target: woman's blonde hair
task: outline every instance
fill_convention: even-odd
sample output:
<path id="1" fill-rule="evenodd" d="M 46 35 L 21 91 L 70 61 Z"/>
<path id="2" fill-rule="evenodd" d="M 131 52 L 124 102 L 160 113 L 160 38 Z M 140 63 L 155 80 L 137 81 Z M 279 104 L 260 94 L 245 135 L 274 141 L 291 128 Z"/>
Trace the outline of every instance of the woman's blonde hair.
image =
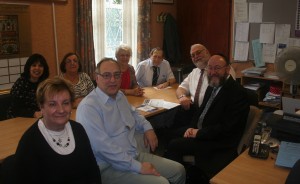
<path id="1" fill-rule="evenodd" d="M 70 95 L 71 99 L 71 103 L 73 103 L 75 101 L 75 97 L 72 85 L 71 83 L 64 79 L 59 77 L 55 77 L 51 79 L 47 79 L 41 83 L 39 85 L 37 89 L 36 94 L 37 103 L 41 106 L 43 105 L 46 99 L 46 95 L 48 98 L 49 96 L 51 97 L 60 92 L 64 91 L 68 91 Z"/>

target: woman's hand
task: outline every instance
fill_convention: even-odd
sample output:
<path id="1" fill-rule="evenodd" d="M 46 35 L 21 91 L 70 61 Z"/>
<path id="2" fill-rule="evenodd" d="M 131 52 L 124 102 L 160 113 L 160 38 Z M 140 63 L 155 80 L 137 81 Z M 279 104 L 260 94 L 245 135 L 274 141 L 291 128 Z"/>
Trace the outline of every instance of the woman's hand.
<path id="1" fill-rule="evenodd" d="M 144 94 L 144 89 L 139 87 L 137 87 L 133 89 L 134 91 L 134 96 L 143 96 Z"/>
<path id="2" fill-rule="evenodd" d="M 157 85 L 156 87 L 159 89 L 167 88 L 169 86 L 169 82 L 167 80 L 167 82 Z"/>

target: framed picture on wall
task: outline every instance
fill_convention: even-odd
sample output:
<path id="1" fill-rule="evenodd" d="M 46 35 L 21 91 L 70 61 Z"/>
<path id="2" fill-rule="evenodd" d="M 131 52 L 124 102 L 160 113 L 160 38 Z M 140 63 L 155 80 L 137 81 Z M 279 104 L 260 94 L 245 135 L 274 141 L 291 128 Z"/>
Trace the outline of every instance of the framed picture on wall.
<path id="1" fill-rule="evenodd" d="M 169 4 L 173 4 L 174 2 L 174 0 L 152 0 L 152 3 L 156 3 Z"/>
<path id="2" fill-rule="evenodd" d="M 36 2 L 51 3 L 51 2 L 58 3 L 66 3 L 69 1 L 67 0 L 18 0 L 21 1 L 32 2 Z"/>

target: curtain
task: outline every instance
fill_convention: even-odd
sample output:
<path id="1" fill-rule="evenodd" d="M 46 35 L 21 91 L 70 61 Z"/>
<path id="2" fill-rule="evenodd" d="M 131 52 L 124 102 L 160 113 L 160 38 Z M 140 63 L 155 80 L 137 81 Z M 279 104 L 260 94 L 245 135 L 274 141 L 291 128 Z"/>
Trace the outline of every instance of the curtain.
<path id="1" fill-rule="evenodd" d="M 131 46 L 132 50 L 131 64 L 135 67 L 138 61 L 137 58 L 137 33 L 138 21 L 137 23 L 138 15 L 137 17 L 138 12 L 137 11 L 133 11 L 135 10 L 139 7 L 138 6 L 137 0 L 124 0 L 123 3 L 123 27 L 123 42 Z"/>
<path id="2" fill-rule="evenodd" d="M 137 50 L 137 60 L 138 62 L 146 59 L 149 57 L 150 49 L 150 36 L 151 38 L 150 31 L 150 21 L 151 5 L 151 1 L 147 0 L 138 0 L 138 27 Z"/>
<path id="3" fill-rule="evenodd" d="M 123 3 L 123 21 L 122 19 L 123 24 L 122 37 L 123 38 L 122 43 L 129 45 L 132 49 L 132 56 L 131 63 L 134 67 L 137 62 L 137 25 L 137 12 L 138 4 L 138 0 L 123 0 L 122 5 Z M 106 44 L 106 38 L 107 32 L 105 23 L 106 21 L 106 10 L 105 1 L 93 0 L 93 18 L 94 16 L 93 23 L 94 27 L 95 51 L 95 57 L 97 61 L 104 57 L 115 57 L 108 55 L 105 50 Z"/>
<path id="4" fill-rule="evenodd" d="M 76 51 L 79 55 L 81 58 L 81 62 L 84 73 L 85 72 L 94 80 L 95 62 L 94 46 L 93 37 L 92 12 L 92 0 L 77 0 L 76 3 L 76 39 L 77 37 L 76 44 Z"/>
<path id="5" fill-rule="evenodd" d="M 93 28 L 94 32 L 93 33 L 97 36 L 94 36 L 95 40 L 95 53 L 96 63 L 98 63 L 101 59 L 101 58 L 105 57 L 105 45 L 106 41 L 105 34 L 105 1 L 103 0 L 93 0 L 93 16 L 97 18 L 94 18 L 93 21 Z"/>

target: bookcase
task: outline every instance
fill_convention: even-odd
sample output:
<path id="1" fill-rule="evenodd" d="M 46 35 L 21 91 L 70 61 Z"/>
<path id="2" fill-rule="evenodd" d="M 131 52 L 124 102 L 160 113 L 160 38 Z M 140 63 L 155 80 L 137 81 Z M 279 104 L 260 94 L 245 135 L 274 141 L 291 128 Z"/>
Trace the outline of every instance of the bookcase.
<path id="1" fill-rule="evenodd" d="M 267 101 L 263 101 L 263 100 L 268 92 L 270 91 L 270 87 L 273 86 L 279 87 L 281 91 L 281 96 L 285 96 L 297 98 L 300 98 L 300 86 L 296 87 L 298 88 L 296 96 L 292 96 L 290 92 L 290 85 L 286 83 L 285 84 L 283 79 L 276 79 L 263 77 L 257 76 L 252 76 L 242 75 L 241 78 L 241 83 L 244 87 L 248 85 L 254 84 L 253 90 L 257 93 L 258 96 L 259 106 L 263 107 L 267 107 L 277 109 L 281 109 L 281 100 L 273 102 Z"/>

